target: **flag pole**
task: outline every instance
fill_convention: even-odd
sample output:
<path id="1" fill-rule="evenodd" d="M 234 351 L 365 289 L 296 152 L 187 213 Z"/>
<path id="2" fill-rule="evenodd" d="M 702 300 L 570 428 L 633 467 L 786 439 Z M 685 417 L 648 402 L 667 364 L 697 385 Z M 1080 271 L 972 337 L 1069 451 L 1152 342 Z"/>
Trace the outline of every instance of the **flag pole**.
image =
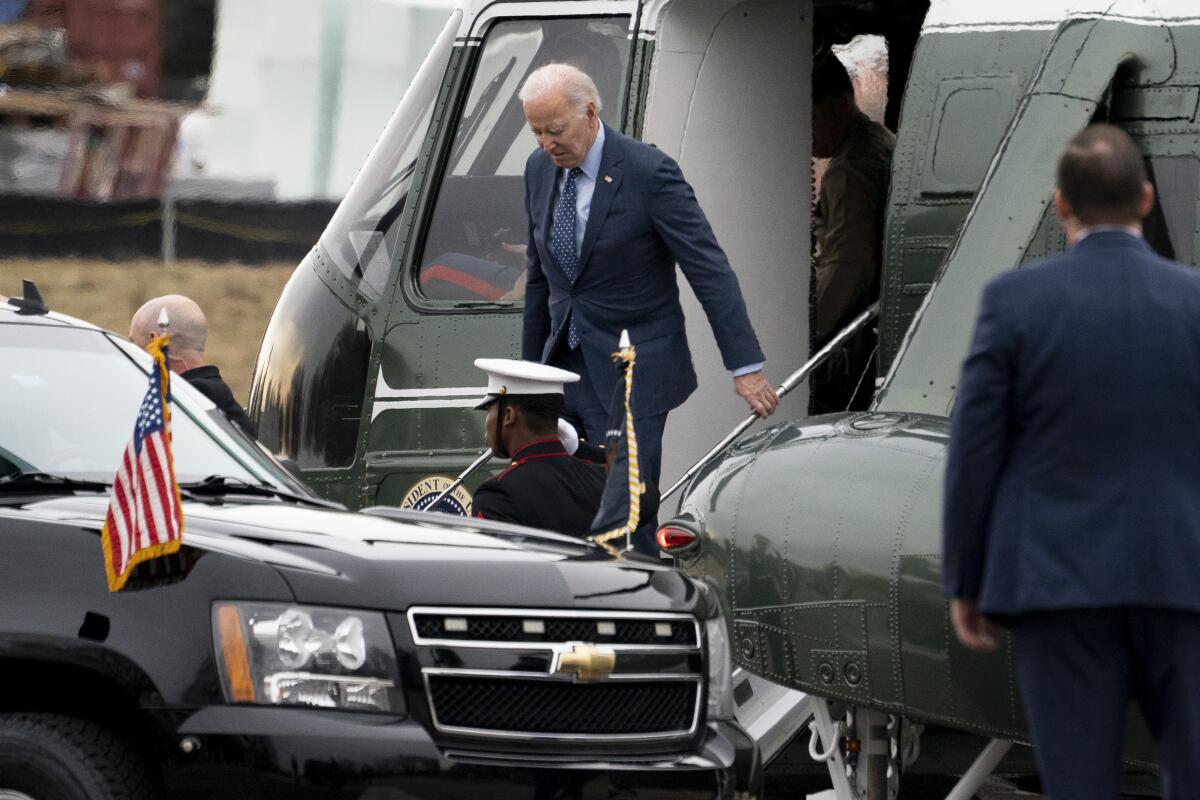
<path id="1" fill-rule="evenodd" d="M 804 380 L 832 354 L 836 349 L 873 319 L 878 314 L 879 304 L 877 300 L 840 331 L 810 359 L 787 378 L 775 391 L 781 399 Z M 746 431 L 759 418 L 757 414 L 751 414 L 687 470 L 683 476 L 661 495 L 660 502 L 664 501 L 691 480 L 702 468 L 723 451 Z"/>
<path id="2" fill-rule="evenodd" d="M 619 341 L 618 350 L 612 356 L 614 363 L 621 366 L 621 375 L 615 388 L 610 415 L 607 447 L 610 470 L 615 470 L 615 466 L 620 460 L 621 441 L 624 441 L 626 473 L 623 481 L 627 489 L 623 514 L 624 522 L 619 524 L 609 516 L 612 510 L 606 505 L 607 483 L 616 477 L 615 472 L 609 474 L 597 518 L 604 520 L 603 525 L 613 524 L 618 526 L 590 534 L 587 539 L 606 548 L 615 555 L 620 551 L 608 543 L 624 535 L 626 552 L 633 549 L 632 534 L 640 522 L 641 497 L 647 489 L 641 478 L 636 431 L 632 406 L 633 370 L 636 359 L 636 351 L 630 340 L 627 330 L 623 330 Z M 613 415 L 618 409 L 622 412 L 620 421 L 614 429 Z"/>

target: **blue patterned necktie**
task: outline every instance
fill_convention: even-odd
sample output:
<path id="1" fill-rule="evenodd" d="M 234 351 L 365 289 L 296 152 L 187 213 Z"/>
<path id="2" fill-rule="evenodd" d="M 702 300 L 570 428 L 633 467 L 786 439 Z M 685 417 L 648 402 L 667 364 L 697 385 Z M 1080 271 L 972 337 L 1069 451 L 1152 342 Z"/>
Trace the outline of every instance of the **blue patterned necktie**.
<path id="1" fill-rule="evenodd" d="M 552 232 L 551 251 L 568 280 L 573 284 L 576 280 L 578 268 L 578 253 L 576 249 L 576 233 L 577 217 L 576 208 L 577 196 L 576 179 L 583 171 L 578 167 L 568 170 L 566 180 L 555 207 Z M 572 314 L 568 321 L 568 348 L 575 351 L 581 341 Z"/>

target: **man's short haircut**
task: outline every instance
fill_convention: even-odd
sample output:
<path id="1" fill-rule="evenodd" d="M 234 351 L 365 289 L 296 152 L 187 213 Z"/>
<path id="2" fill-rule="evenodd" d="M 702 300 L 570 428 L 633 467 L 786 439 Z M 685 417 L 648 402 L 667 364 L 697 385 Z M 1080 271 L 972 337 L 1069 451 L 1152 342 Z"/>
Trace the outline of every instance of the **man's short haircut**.
<path id="1" fill-rule="evenodd" d="M 812 99 L 813 105 L 818 105 L 834 98 L 848 96 L 854 98 L 854 91 L 853 84 L 845 67 L 839 58 L 833 52 L 827 52 L 818 58 L 813 70 L 812 87 L 813 94 Z"/>
<path id="2" fill-rule="evenodd" d="M 165 308 L 168 313 L 169 322 L 170 344 L 173 354 L 179 354 L 186 351 L 198 354 L 204 353 L 208 328 L 207 320 L 203 312 L 195 302 L 182 295 L 165 295 L 146 302 L 135 312 L 130 329 L 150 338 L 158 334 L 157 322 L 161 310 Z"/>
<path id="3" fill-rule="evenodd" d="M 533 433 L 545 433 L 549 434 L 557 431 L 558 420 L 562 413 L 564 406 L 564 396 L 560 394 L 539 394 L 537 395 L 514 395 L 509 397 L 507 401 L 510 405 L 520 408 L 526 417 L 527 426 Z"/>
<path id="4" fill-rule="evenodd" d="M 1128 134 L 1120 128 L 1109 124 L 1092 124 L 1072 138 L 1060 157 L 1057 168 L 1058 187 L 1077 218 L 1086 225 L 1126 223 L 1140 220 L 1143 186 L 1147 177 L 1142 154 Z"/>
<path id="5" fill-rule="evenodd" d="M 523 104 L 542 98 L 555 91 L 564 91 L 570 105 L 578 114 L 583 115 L 588 102 L 593 103 L 598 114 L 602 109 L 602 102 L 596 86 L 591 77 L 581 70 L 571 65 L 562 63 L 550 63 L 536 69 L 527 77 L 519 92 L 519 99 Z"/>

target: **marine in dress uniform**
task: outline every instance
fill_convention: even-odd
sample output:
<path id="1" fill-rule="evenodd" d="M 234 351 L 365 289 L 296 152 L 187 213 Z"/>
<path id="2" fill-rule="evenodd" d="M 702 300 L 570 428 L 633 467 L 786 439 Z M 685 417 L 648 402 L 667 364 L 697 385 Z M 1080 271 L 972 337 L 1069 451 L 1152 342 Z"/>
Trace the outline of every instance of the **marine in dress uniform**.
<path id="1" fill-rule="evenodd" d="M 487 443 L 497 455 L 511 459 L 510 467 L 480 486 L 475 495 L 472 512 L 479 518 L 509 522 L 581 537 L 587 534 L 599 506 L 606 476 L 602 466 L 569 453 L 559 433 L 559 419 L 563 406 L 563 384 L 580 380 L 578 374 L 540 364 L 504 359 L 477 359 L 475 364 L 489 373 L 488 395 L 477 408 L 489 411 L 485 427 Z M 569 437 L 568 444 L 578 444 Z"/>

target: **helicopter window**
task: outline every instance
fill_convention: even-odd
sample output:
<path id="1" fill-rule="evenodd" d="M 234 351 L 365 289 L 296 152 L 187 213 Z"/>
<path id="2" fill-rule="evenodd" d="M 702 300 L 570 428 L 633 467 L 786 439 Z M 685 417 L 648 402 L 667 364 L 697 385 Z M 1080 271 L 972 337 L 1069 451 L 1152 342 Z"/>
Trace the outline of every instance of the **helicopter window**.
<path id="1" fill-rule="evenodd" d="M 517 94 L 528 73 L 550 62 L 574 63 L 593 77 L 600 92 L 605 123 L 617 128 L 628 57 L 628 16 L 595 18 L 568 18 L 502 21 L 492 26 L 487 35 L 455 135 L 425 240 L 418 279 L 420 293 L 428 299 L 447 301 L 520 301 L 523 297 L 528 225 L 524 205 L 524 165 L 537 145 L 526 124 Z"/>
<path id="2" fill-rule="evenodd" d="M 979 187 L 1020 97 L 1020 84 L 1014 76 L 997 77 L 957 77 L 944 79 L 939 86 L 935 109 L 933 146 L 927 153 L 927 169 L 923 172 L 921 188 L 924 195 L 949 195 L 972 196 Z M 962 135 L 964 130 L 973 131 L 971 136 Z"/>
<path id="3" fill-rule="evenodd" d="M 353 282 L 362 294 L 372 300 L 380 296 L 387 281 L 399 236 L 400 222 L 414 175 L 417 159 L 431 123 L 436 100 L 461 20 L 461 12 L 455 12 L 450 18 L 359 174 L 321 238 L 321 250 L 346 278 Z"/>

